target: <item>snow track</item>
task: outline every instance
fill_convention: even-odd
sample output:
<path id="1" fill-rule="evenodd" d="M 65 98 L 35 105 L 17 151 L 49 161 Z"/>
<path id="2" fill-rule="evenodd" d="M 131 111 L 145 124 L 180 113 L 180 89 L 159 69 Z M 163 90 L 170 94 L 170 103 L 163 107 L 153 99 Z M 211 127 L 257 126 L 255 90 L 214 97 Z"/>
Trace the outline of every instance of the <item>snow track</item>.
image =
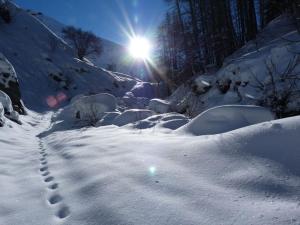
<path id="1" fill-rule="evenodd" d="M 46 149 L 44 146 L 42 139 L 39 139 L 39 147 L 40 151 L 39 152 L 41 156 L 40 159 L 40 168 L 39 170 L 43 180 L 47 186 L 47 199 L 50 205 L 55 205 L 56 209 L 56 211 L 55 216 L 61 219 L 63 219 L 70 215 L 70 208 L 64 203 L 63 198 L 59 193 L 58 191 L 59 185 L 56 181 L 55 177 L 52 176 L 49 169 L 48 164 Z"/>

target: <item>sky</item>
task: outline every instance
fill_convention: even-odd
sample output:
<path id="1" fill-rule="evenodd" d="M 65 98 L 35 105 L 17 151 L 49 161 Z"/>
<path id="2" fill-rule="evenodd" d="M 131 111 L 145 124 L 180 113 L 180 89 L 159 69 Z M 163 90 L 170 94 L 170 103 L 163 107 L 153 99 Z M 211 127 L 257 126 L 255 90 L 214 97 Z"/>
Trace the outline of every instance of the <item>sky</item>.
<path id="1" fill-rule="evenodd" d="M 55 19 L 67 25 L 72 25 L 93 32 L 103 38 L 122 44 L 128 43 L 128 37 L 125 33 L 133 33 L 129 31 L 131 30 L 140 36 L 145 36 L 151 40 L 155 38 L 155 32 L 157 27 L 162 19 L 167 7 L 163 0 L 14 0 L 18 5 L 26 9 L 30 9 L 42 12 L 42 13 Z"/>

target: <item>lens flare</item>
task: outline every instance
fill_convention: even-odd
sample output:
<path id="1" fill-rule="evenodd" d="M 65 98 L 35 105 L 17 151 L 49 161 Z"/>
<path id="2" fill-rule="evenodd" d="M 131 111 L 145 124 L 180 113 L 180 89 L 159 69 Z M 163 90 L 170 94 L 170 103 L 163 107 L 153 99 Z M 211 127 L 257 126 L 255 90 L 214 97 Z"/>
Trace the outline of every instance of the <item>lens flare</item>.
<path id="1" fill-rule="evenodd" d="M 149 171 L 151 175 L 155 175 L 156 171 L 156 167 L 155 166 L 151 166 L 150 168 L 149 166 Z"/>

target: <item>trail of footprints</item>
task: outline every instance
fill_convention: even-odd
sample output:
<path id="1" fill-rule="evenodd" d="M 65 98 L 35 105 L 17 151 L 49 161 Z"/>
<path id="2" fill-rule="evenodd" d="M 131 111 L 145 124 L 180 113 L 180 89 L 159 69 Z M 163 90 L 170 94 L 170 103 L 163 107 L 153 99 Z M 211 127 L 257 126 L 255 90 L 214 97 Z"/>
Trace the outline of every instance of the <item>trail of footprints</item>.
<path id="1" fill-rule="evenodd" d="M 48 167 L 48 163 L 47 158 L 48 154 L 47 154 L 42 142 L 40 139 L 39 143 L 39 147 L 40 151 L 39 152 L 41 157 L 40 158 L 40 168 L 39 170 L 42 177 L 47 186 L 48 191 L 47 189 L 48 195 L 47 200 L 49 204 L 55 207 L 57 207 L 55 215 L 57 217 L 60 219 L 64 219 L 70 215 L 70 211 L 69 207 L 65 204 L 63 202 L 63 198 L 58 192 L 59 184 L 55 182 L 55 179 L 51 174 Z"/>

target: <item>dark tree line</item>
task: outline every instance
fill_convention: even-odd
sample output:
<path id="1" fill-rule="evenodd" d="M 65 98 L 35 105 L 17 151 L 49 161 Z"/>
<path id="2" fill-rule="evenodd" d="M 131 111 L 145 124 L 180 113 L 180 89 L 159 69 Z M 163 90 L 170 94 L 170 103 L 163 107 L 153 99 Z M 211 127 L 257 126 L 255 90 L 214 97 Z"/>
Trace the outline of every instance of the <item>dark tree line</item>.
<path id="1" fill-rule="evenodd" d="M 159 28 L 158 35 L 159 61 L 166 69 L 168 77 L 176 83 L 180 83 L 196 73 L 203 73 L 212 68 L 216 68 L 221 66 L 225 57 L 229 55 L 239 48 L 247 42 L 255 38 L 258 31 L 266 26 L 271 20 L 284 13 L 289 13 L 294 16 L 297 23 L 297 13 L 299 16 L 299 0 L 166 0 L 170 7 L 169 11 L 166 13 L 165 18 Z"/>

